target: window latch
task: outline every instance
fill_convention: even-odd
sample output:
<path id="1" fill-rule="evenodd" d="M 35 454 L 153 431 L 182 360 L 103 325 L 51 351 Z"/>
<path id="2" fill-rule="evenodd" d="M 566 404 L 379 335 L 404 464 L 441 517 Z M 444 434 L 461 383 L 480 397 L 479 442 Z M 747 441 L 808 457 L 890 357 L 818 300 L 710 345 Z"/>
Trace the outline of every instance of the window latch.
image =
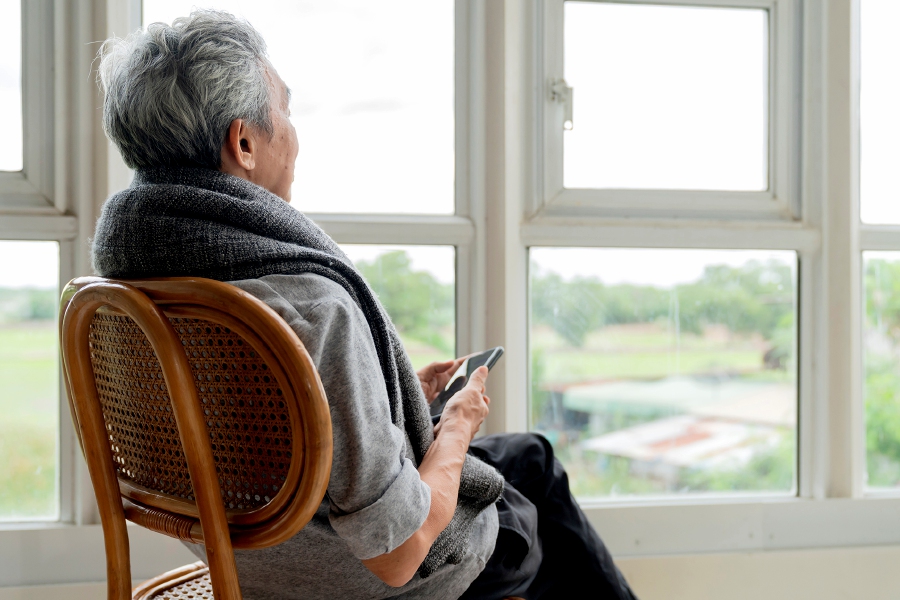
<path id="1" fill-rule="evenodd" d="M 549 88 L 551 102 L 563 103 L 563 128 L 567 130 L 573 130 L 573 88 L 567 85 L 565 79 L 551 79 Z"/>

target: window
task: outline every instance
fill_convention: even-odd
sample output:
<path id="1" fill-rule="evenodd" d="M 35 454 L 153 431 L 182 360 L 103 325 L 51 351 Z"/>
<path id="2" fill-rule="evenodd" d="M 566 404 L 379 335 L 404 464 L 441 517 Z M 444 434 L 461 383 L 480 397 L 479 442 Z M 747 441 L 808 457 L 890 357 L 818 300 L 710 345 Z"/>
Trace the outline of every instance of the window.
<path id="1" fill-rule="evenodd" d="M 56 518 L 59 510 L 58 499 L 59 378 L 57 326 L 58 280 L 59 267 L 58 244 L 51 242 L 0 242 L 0 320 L 0 463 L 6 466 L 0 472 L 0 521 Z"/>
<path id="2" fill-rule="evenodd" d="M 0 148 L 0 171 L 18 171 L 22 169 L 23 156 L 22 123 L 22 99 L 21 70 L 22 64 L 21 7 L 19 2 L 10 2 L 4 10 L 5 14 L 0 28 L 0 110 L 8 119 L 7 140 Z"/>
<path id="3" fill-rule="evenodd" d="M 364 0 L 346 0 L 312 3 L 281 1 L 249 3 L 233 0 L 197 3 L 199 7 L 223 9 L 247 18 L 265 38 L 273 64 L 292 91 L 291 118 L 301 142 L 292 194 L 293 204 L 306 213 L 413 213 L 452 214 L 454 210 L 454 7 L 452 0 L 429 1 L 399 0 L 375 3 Z M 190 7 L 183 2 L 167 0 L 145 0 L 144 23 L 171 22 Z"/>
<path id="4" fill-rule="evenodd" d="M 69 240 L 75 237 L 82 196 L 79 192 L 54 195 L 54 151 L 70 139 L 53 128 L 52 53 L 47 52 L 47 45 L 52 39 L 52 16 L 41 3 L 8 2 L 0 28 L 0 108 L 7 117 L 7 139 L 0 149 L 0 414 L 0 464 L 5 465 L 0 474 L 0 523 L 72 520 L 74 500 L 72 490 L 74 463 L 72 429 L 62 420 L 56 318 L 60 277 L 71 275 L 75 259 Z M 70 90 L 60 83 L 58 99 L 62 102 Z M 84 180 L 76 176 L 69 181 L 74 187 Z M 61 260 L 62 246 L 70 253 Z M 61 160 L 60 173 L 66 168 Z"/>
<path id="5" fill-rule="evenodd" d="M 900 204 L 895 199 L 895 173 L 900 154 L 896 141 L 900 135 L 900 117 L 896 110 L 900 97 L 900 81 L 890 75 L 895 64 L 894 59 L 900 51 L 900 42 L 895 34 L 895 28 L 900 19 L 900 4 L 883 0 L 863 0 L 861 4 L 860 64 L 860 212 L 863 223 L 880 224 L 900 223 Z"/>
<path id="6" fill-rule="evenodd" d="M 791 493 L 795 482 L 797 397 L 796 324 L 796 258 L 794 253 L 729 250 L 557 248 L 532 248 L 530 284 L 531 426 L 550 439 L 569 473 L 574 493 L 581 498 L 756 491 Z"/>
<path id="7" fill-rule="evenodd" d="M 897 379 L 898 333 L 895 316 L 898 297 L 897 269 L 900 264 L 900 240 L 895 229 L 900 217 L 893 176 L 898 155 L 895 139 L 900 132 L 900 124 L 894 108 L 900 96 L 900 85 L 890 70 L 890 59 L 900 50 L 892 31 L 900 21 L 900 11 L 895 3 L 878 0 L 863 0 L 860 4 L 860 75 L 859 104 L 860 150 L 859 212 L 861 219 L 860 246 L 862 251 L 862 346 L 863 362 L 862 385 L 865 404 L 865 485 L 871 494 L 889 493 L 900 486 L 900 439 L 900 383 Z"/>
<path id="8" fill-rule="evenodd" d="M 697 2 L 694 7 L 676 2 L 634 2 L 551 0 L 543 3 L 542 149 L 539 158 L 541 171 L 532 210 L 551 216 L 678 216 L 694 218 L 793 219 L 799 215 L 797 102 L 798 92 L 796 44 L 799 2 Z"/>
<path id="9" fill-rule="evenodd" d="M 786 230 L 776 222 L 802 218 L 798 187 L 794 54 L 798 5 L 790 2 L 660 3 L 567 0 L 544 3 L 543 89 L 537 103 L 543 113 L 543 135 L 535 154 L 543 168 L 532 220 L 525 228 L 525 246 L 529 248 L 529 427 L 546 435 L 570 471 L 575 493 L 586 504 L 614 499 L 760 493 L 790 497 L 800 491 L 798 410 L 803 369 L 798 358 L 798 323 L 808 318 L 800 301 L 799 266 L 811 244 L 806 232 Z"/>
<path id="10" fill-rule="evenodd" d="M 768 60 L 768 15 L 766 10 L 580 2 L 564 3 L 564 59 L 565 81 L 576 90 L 574 108 L 578 115 L 564 133 L 563 181 L 566 188 L 598 188 L 765 191 L 768 187 Z"/>
<path id="11" fill-rule="evenodd" d="M 865 393 L 867 434 L 866 438 L 867 458 L 867 485 L 874 488 L 893 487 L 900 486 L 900 408 L 900 365 L 898 361 L 900 345 L 900 323 L 898 311 L 900 300 L 900 252 L 866 252 L 864 256 L 864 268 L 865 320 L 863 332 L 865 364 Z"/>
<path id="12" fill-rule="evenodd" d="M 304 147 L 294 194 L 302 208 L 347 250 L 377 288 L 390 295 L 395 271 L 443 289 L 440 304 L 394 308 L 392 315 L 424 315 L 433 336 L 406 324 L 400 332 L 417 363 L 503 344 L 507 352 L 488 379 L 492 405 L 485 432 L 538 430 L 548 436 L 571 471 L 579 499 L 617 557 L 900 544 L 891 522 L 900 506 L 896 438 L 894 271 L 900 260 L 900 216 L 890 187 L 896 132 L 893 31 L 900 19 L 892 0 L 537 0 L 525 3 L 384 1 L 202 2 L 244 14 L 265 34 L 275 63 L 294 90 L 293 115 Z M 21 42 L 7 30 L 1 60 L 21 65 L 22 156 L 18 164 L 0 165 L 0 240 L 59 249 L 58 281 L 89 272 L 86 239 L 113 178 L 96 114 L 96 89 L 88 74 L 96 40 L 125 34 L 146 20 L 170 20 L 188 9 L 184 2 L 14 1 L 21 11 Z M 1 586 L 105 579 L 102 555 L 82 552 L 96 540 L 91 493 L 63 405 L 56 443 L 58 500 L 29 515 L 5 512 L 4 520 L 58 520 L 59 527 L 8 525 L 0 531 L 3 547 L 21 549 L 23 569 L 0 569 Z M 702 401 L 705 372 L 717 372 L 722 385 L 771 388 L 750 405 L 776 418 L 750 420 L 747 413 L 714 414 L 683 405 L 636 414 L 611 405 L 611 382 L 638 398 L 677 382 Z M 779 320 L 776 325 L 745 327 L 734 314 L 713 310 L 721 298 L 740 292 L 754 260 L 766 274 L 742 300 Z M 671 463 L 673 440 L 692 442 L 700 434 L 708 440 L 747 440 L 720 451 L 728 460 Z M 661 420 L 668 428 L 658 463 L 643 464 L 635 457 Z M 170 548 L 148 539 L 132 540 L 140 554 L 163 562 Z M 688 323 L 690 294 L 698 291 L 702 320 Z M 629 317 L 613 321 L 614 294 L 623 294 Z M 34 549 L 52 545 L 72 560 L 54 562 Z M 146 561 L 142 578 L 178 565 Z M 14 262 L 32 265 L 30 252 L 15 251 Z M 705 285 L 715 270 L 726 275 L 720 286 Z M 1 63 L 0 103 L 10 80 Z M 0 403 L 5 402 L 10 378 L 0 378 Z M 290 35 L 276 32 L 290 19 Z"/>

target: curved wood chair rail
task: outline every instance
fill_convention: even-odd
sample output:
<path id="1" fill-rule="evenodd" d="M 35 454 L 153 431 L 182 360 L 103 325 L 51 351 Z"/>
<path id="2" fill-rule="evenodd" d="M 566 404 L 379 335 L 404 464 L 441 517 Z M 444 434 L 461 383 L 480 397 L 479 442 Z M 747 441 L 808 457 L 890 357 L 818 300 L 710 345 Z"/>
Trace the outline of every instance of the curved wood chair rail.
<path id="1" fill-rule="evenodd" d="M 133 598 L 202 598 L 211 589 L 218 600 L 241 599 L 232 548 L 259 548 L 279 544 L 297 533 L 315 513 L 324 496 L 331 468 L 332 438 L 330 415 L 321 381 L 305 348 L 290 327 L 266 305 L 232 285 L 199 278 L 165 278 L 127 281 L 87 277 L 70 281 L 61 298 L 60 330 L 64 377 L 72 415 L 98 501 L 106 546 L 109 600 L 132 598 L 126 519 L 173 537 L 206 545 L 209 567 L 190 565 L 163 575 L 135 589 Z"/>

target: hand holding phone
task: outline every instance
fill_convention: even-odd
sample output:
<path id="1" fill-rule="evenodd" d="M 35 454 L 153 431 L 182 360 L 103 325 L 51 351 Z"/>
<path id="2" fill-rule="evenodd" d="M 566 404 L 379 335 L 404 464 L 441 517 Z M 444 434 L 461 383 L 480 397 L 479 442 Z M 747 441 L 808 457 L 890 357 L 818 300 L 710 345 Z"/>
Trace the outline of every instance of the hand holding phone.
<path id="1" fill-rule="evenodd" d="M 431 416 L 435 418 L 440 416 L 448 400 L 465 386 L 472 373 L 479 367 L 483 365 L 490 369 L 494 366 L 504 352 L 503 347 L 499 346 L 471 356 L 467 358 L 453 375 L 445 388 L 430 405 Z"/>

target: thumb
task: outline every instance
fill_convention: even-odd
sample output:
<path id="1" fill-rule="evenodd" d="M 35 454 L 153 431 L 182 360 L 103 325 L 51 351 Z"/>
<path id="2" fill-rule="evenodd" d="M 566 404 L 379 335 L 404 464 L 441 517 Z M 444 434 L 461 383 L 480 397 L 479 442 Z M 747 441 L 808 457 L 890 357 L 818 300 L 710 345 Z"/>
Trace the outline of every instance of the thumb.
<path id="1" fill-rule="evenodd" d="M 484 366 L 480 366 L 475 370 L 471 376 L 467 385 L 473 387 L 474 387 L 480 391 L 483 388 L 489 373 L 488 369 Z"/>

